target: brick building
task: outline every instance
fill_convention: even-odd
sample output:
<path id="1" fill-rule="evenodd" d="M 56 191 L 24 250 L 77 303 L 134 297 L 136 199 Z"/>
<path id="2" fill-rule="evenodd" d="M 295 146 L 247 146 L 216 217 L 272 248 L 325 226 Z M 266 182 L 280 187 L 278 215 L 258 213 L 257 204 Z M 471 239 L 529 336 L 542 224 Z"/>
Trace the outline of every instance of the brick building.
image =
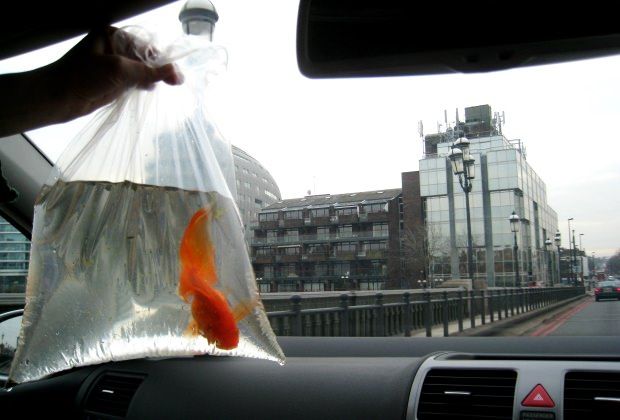
<path id="1" fill-rule="evenodd" d="M 403 287 L 400 248 L 400 233 L 402 228 L 403 212 L 401 189 L 384 190 L 331 195 L 315 195 L 279 201 L 260 211 L 257 225 L 253 226 L 251 254 L 260 292 L 349 290 L 377 290 L 387 288 L 393 289 Z"/>

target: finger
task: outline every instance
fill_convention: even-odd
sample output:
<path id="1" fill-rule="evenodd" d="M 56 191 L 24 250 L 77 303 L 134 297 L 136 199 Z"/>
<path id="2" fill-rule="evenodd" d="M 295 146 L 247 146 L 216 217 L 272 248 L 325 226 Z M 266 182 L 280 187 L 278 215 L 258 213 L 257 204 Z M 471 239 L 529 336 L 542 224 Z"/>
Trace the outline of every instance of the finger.
<path id="1" fill-rule="evenodd" d="M 158 69 L 163 74 L 162 80 L 166 83 L 170 85 L 181 85 L 184 81 L 184 76 L 182 72 L 181 72 L 176 64 L 169 64 L 164 66 L 163 66 Z"/>
<path id="2" fill-rule="evenodd" d="M 140 88 L 145 89 L 157 82 L 161 81 L 165 81 L 170 84 L 178 84 L 182 83 L 182 79 L 179 73 L 177 73 L 173 65 L 167 65 L 156 68 L 152 68 L 140 62 L 122 57 L 118 59 L 118 65 L 117 80 L 120 80 L 122 84 L 128 87 L 136 86 Z"/>

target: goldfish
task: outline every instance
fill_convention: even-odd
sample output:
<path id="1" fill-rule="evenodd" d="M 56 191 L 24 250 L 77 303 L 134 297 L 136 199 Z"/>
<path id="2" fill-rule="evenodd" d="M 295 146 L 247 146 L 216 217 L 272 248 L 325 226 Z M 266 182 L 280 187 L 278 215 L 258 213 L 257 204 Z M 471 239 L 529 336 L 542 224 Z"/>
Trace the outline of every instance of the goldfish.
<path id="1" fill-rule="evenodd" d="M 258 302 L 253 301 L 243 302 L 232 309 L 224 293 L 215 287 L 218 282 L 217 269 L 215 259 L 215 248 L 211 240 L 210 230 L 211 208 L 204 207 L 198 210 L 191 219 L 184 232 L 180 245 L 179 257 L 181 266 L 179 288 L 178 293 L 184 301 L 191 304 L 192 317 L 185 333 L 204 336 L 210 343 L 221 349 L 228 350 L 236 348 L 239 342 L 239 331 L 237 323 L 251 313 Z"/>

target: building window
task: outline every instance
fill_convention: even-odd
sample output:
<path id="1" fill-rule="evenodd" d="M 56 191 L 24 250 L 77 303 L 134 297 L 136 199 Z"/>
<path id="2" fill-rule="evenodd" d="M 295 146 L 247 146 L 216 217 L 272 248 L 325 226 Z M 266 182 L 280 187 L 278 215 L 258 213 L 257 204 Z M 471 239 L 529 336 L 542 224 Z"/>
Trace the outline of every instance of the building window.
<path id="1" fill-rule="evenodd" d="M 356 243 L 354 242 L 341 242 L 334 244 L 334 250 L 337 252 L 355 252 L 356 248 Z"/>
<path id="2" fill-rule="evenodd" d="M 259 256 L 268 256 L 272 255 L 272 249 L 269 247 L 257 247 L 256 250 L 256 255 Z"/>
<path id="3" fill-rule="evenodd" d="M 318 282 L 304 282 L 303 286 L 304 290 L 304 292 L 320 292 L 325 290 L 324 285 L 324 283 Z"/>
<path id="4" fill-rule="evenodd" d="M 294 264 L 283 264 L 280 268 L 280 277 L 293 277 L 297 276 L 297 273 L 296 264 L 292 263 Z"/>
<path id="5" fill-rule="evenodd" d="M 364 213 L 377 213 L 386 212 L 387 210 L 387 203 L 376 203 L 374 204 L 367 204 L 362 206 L 362 209 Z"/>
<path id="6" fill-rule="evenodd" d="M 388 237 L 389 233 L 388 228 L 388 224 L 386 223 L 377 223 L 373 224 L 373 237 Z"/>
<path id="7" fill-rule="evenodd" d="M 329 239 L 330 233 L 329 228 L 327 227 L 320 227 L 318 228 L 317 229 L 317 239 L 321 240 L 325 239 Z"/>
<path id="8" fill-rule="evenodd" d="M 263 213 L 259 214 L 259 221 L 277 221 L 278 219 L 278 213 L 276 212 L 272 212 L 268 213 Z"/>
<path id="9" fill-rule="evenodd" d="M 267 239 L 267 243 L 275 243 L 277 240 L 277 231 L 275 230 L 267 230 L 266 235 Z"/>
<path id="10" fill-rule="evenodd" d="M 324 244 L 312 244 L 307 246 L 307 253 L 310 254 L 325 254 L 326 252 L 326 248 Z"/>
<path id="11" fill-rule="evenodd" d="M 283 248 L 283 254 L 286 255 L 299 255 L 300 253 L 300 247 L 296 246 L 291 246 Z"/>
<path id="12" fill-rule="evenodd" d="M 266 278 L 273 278 L 274 271 L 272 265 L 265 265 L 263 269 L 263 277 Z"/>
<path id="13" fill-rule="evenodd" d="M 334 263 L 332 267 L 332 269 L 333 275 L 338 276 L 348 276 L 350 273 L 350 263 L 346 262 L 343 262 L 339 263 Z"/>
<path id="14" fill-rule="evenodd" d="M 336 215 L 341 216 L 357 214 L 357 207 L 347 207 L 345 208 L 337 208 L 336 211 Z"/>
<path id="15" fill-rule="evenodd" d="M 352 225 L 342 225 L 338 227 L 338 231 L 339 237 L 344 238 L 349 238 L 353 236 Z"/>
<path id="16" fill-rule="evenodd" d="M 284 218 L 287 219 L 291 220 L 292 219 L 297 220 L 302 218 L 302 211 L 300 210 L 295 210 L 293 211 L 288 211 L 284 212 Z"/>
<path id="17" fill-rule="evenodd" d="M 314 209 L 310 210 L 310 213 L 311 217 L 327 217 L 330 215 L 329 212 L 329 208 L 317 208 L 319 209 Z"/>
<path id="18" fill-rule="evenodd" d="M 278 200 L 277 196 L 271 192 L 267 190 L 264 190 L 265 195 L 270 198 L 274 200 Z"/>
<path id="19" fill-rule="evenodd" d="M 375 242 L 364 242 L 363 245 L 364 250 L 369 251 L 379 250 L 383 250 L 387 249 L 387 241 L 377 241 Z"/>
<path id="20" fill-rule="evenodd" d="M 290 242 L 293 241 L 298 241 L 299 239 L 299 231 L 296 229 L 289 229 L 285 230 L 284 234 L 286 241 Z"/>
<path id="21" fill-rule="evenodd" d="M 328 265 L 324 263 L 318 263 L 320 264 L 316 264 L 314 268 L 314 275 L 317 276 L 327 276 L 328 274 Z"/>

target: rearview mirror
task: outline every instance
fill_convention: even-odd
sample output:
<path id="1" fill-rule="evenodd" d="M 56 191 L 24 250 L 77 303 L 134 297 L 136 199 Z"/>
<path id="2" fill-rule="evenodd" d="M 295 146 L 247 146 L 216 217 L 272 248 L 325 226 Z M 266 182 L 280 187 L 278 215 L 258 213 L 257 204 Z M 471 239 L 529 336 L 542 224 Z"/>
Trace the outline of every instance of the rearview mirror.
<path id="1" fill-rule="evenodd" d="M 297 54 L 300 71 L 310 78 L 436 74 L 456 72 L 483 72 L 612 55 L 620 52 L 620 30 L 612 9 L 613 3 L 593 2 L 584 3 L 512 2 L 424 2 L 349 0 L 345 1 L 322 0 L 300 0 L 297 35 Z"/>

